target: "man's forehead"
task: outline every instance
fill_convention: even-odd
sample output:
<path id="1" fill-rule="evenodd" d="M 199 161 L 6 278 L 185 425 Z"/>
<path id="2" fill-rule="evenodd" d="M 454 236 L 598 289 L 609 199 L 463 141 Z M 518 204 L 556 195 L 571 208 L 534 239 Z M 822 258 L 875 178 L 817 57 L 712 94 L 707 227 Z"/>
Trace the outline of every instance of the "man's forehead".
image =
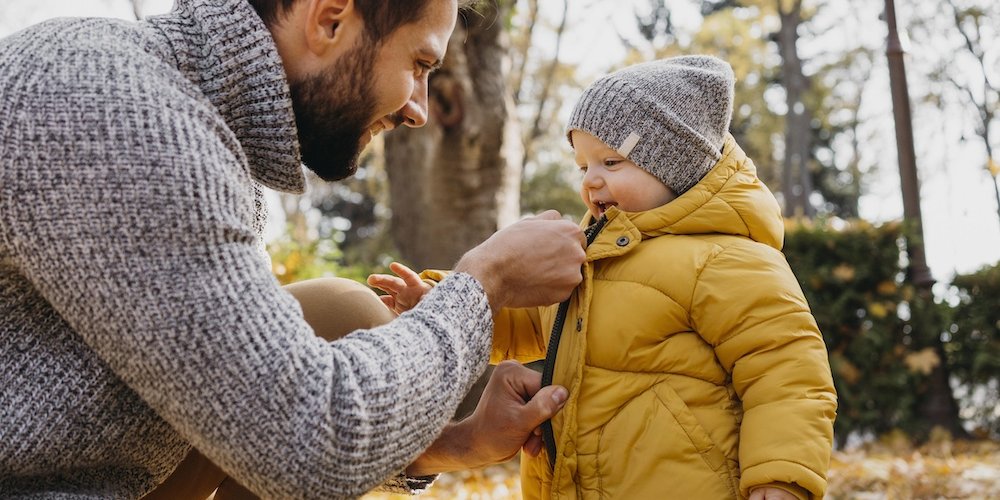
<path id="1" fill-rule="evenodd" d="M 443 58 L 447 48 L 448 42 L 453 31 L 457 20 L 457 4 L 455 0 L 432 0 L 425 6 L 426 10 L 418 21 L 411 26 L 419 39 L 416 43 L 416 49 L 422 56 L 439 62 Z"/>

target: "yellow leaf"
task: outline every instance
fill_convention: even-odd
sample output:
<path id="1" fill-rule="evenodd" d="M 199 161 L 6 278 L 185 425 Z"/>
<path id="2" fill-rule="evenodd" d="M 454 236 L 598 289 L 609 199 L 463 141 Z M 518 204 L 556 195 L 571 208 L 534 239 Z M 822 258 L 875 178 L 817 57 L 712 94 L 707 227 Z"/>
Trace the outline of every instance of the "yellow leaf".
<path id="1" fill-rule="evenodd" d="M 884 318 L 888 315 L 888 311 L 886 307 L 880 303 L 873 303 L 868 306 L 868 310 L 871 315 L 876 318 L 880 319 Z"/>
<path id="2" fill-rule="evenodd" d="M 987 167 L 991 174 L 994 178 L 1000 175 L 1000 165 L 996 161 L 991 158 L 989 158 L 987 163 Z"/>
<path id="3" fill-rule="evenodd" d="M 841 264 L 834 268 L 832 272 L 834 277 L 843 282 L 851 281 L 855 276 L 855 268 L 849 265 L 845 264 Z"/>
<path id="4" fill-rule="evenodd" d="M 851 363 L 845 359 L 842 358 L 840 362 L 835 364 L 835 370 L 841 378 L 850 384 L 854 384 L 861 378 L 861 372 Z"/>
<path id="5" fill-rule="evenodd" d="M 912 372 L 918 372 L 928 376 L 940 363 L 940 359 L 933 348 L 928 347 L 920 351 L 909 354 L 905 356 L 904 361 L 908 368 Z"/>
<path id="6" fill-rule="evenodd" d="M 887 280 L 880 282 L 877 286 L 877 290 L 879 294 L 884 295 L 891 295 L 896 292 L 897 288 L 896 284 L 892 281 Z"/>

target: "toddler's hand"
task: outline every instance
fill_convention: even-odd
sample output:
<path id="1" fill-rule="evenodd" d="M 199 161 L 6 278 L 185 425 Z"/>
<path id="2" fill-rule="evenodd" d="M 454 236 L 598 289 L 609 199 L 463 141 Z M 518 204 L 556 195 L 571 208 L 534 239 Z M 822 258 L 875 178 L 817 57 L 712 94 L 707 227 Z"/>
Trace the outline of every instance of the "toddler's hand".
<path id="1" fill-rule="evenodd" d="M 431 285 L 423 281 L 418 274 L 406 266 L 399 263 L 395 262 L 390 264 L 390 268 L 397 276 L 382 274 L 373 274 L 369 276 L 367 281 L 369 285 L 384 291 L 388 294 L 379 297 L 387 307 L 398 315 L 415 307 L 422 297 L 432 289 Z"/>
<path id="2" fill-rule="evenodd" d="M 796 496 L 780 488 L 768 487 L 759 487 L 751 490 L 749 500 L 797 500 Z"/>

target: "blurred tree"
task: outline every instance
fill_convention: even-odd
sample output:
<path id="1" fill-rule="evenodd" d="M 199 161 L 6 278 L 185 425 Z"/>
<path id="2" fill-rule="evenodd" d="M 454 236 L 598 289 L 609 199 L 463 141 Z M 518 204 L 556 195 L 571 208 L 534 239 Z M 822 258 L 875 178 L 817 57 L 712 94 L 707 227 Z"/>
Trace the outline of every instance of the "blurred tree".
<path id="1" fill-rule="evenodd" d="M 535 213 L 553 207 L 565 215 L 573 217 L 580 212 L 574 206 L 568 214 L 563 203 L 569 194 L 576 197 L 572 164 L 567 155 L 567 145 L 560 116 L 565 110 L 565 99 L 569 93 L 578 90 L 580 86 L 575 80 L 575 67 L 565 64 L 561 58 L 563 42 L 566 31 L 571 28 L 569 2 L 563 1 L 557 9 L 548 10 L 548 15 L 540 11 L 537 0 L 520 0 L 511 20 L 510 28 L 514 49 L 511 54 L 517 70 L 511 74 L 509 81 L 514 92 L 518 122 L 528 125 L 522 135 L 523 152 L 522 156 L 521 213 Z M 590 4 L 574 2 L 573 12 L 590 12 Z M 536 189 L 557 196 L 553 203 L 548 203 L 540 193 L 533 193 Z"/>
<path id="2" fill-rule="evenodd" d="M 711 11 L 693 38 L 690 47 L 673 49 L 679 53 L 684 52 L 714 54 L 730 63 L 736 76 L 734 110 L 730 131 L 757 166 L 759 176 L 771 189 L 780 188 L 781 184 L 775 158 L 774 145 L 782 140 L 782 117 L 770 109 L 767 97 L 768 91 L 777 85 L 777 69 L 765 63 L 772 58 L 767 38 L 762 35 L 764 28 L 758 19 L 748 21 L 742 12 L 730 9 Z M 723 9 L 720 3 L 716 9 Z"/>
<path id="3" fill-rule="evenodd" d="M 842 57 L 824 66 L 819 73 L 833 78 L 838 84 L 826 87 L 827 91 L 820 100 L 820 109 L 829 110 L 828 119 L 823 121 L 816 137 L 817 161 L 825 165 L 818 173 L 816 187 L 822 194 L 826 203 L 820 207 L 819 213 L 828 213 L 844 218 L 859 218 L 859 204 L 864 185 L 863 180 L 864 174 L 874 172 L 877 164 L 866 158 L 866 152 L 862 145 L 871 142 L 872 137 L 862 137 L 862 119 L 860 114 L 874 65 L 875 49 L 858 45 Z M 846 153 L 839 163 L 836 153 L 839 149 Z"/>
<path id="4" fill-rule="evenodd" d="M 556 71 L 560 65 L 560 51 L 569 11 L 569 0 L 563 0 L 561 20 L 555 33 L 556 38 L 554 51 L 554 55 L 548 63 L 543 77 L 540 83 L 539 93 L 536 99 L 536 106 L 530 130 L 524 138 L 523 153 L 521 163 L 522 167 L 528 163 L 528 159 L 532 158 L 535 142 L 543 135 L 543 131 L 548 129 L 548 125 L 545 112 L 556 77 Z"/>
<path id="5" fill-rule="evenodd" d="M 515 69 L 511 75 L 511 87 L 515 104 L 520 104 L 522 100 L 522 91 L 525 80 L 529 58 L 528 54 L 531 47 L 535 28 L 539 21 L 539 7 L 538 0 L 526 0 L 527 4 L 526 16 L 521 28 L 515 28 L 512 20 L 511 27 L 512 49 L 512 57 L 515 61 Z M 519 6 L 522 2 L 518 2 L 515 7 Z M 513 9 L 519 11 L 521 9 Z"/>
<path id="6" fill-rule="evenodd" d="M 805 22 L 803 10 L 803 0 L 768 0 L 760 3 L 762 7 L 774 6 L 780 22 L 779 28 L 775 36 L 782 62 L 781 81 L 785 90 L 786 103 L 785 126 L 785 137 L 782 176 L 782 190 L 784 201 L 784 215 L 812 217 L 816 212 L 809 199 L 813 189 L 813 181 L 808 166 L 811 155 L 811 145 L 812 111 L 806 106 L 805 99 L 810 90 L 811 83 L 804 73 L 802 60 L 799 54 L 798 43 L 800 26 Z"/>
<path id="7" fill-rule="evenodd" d="M 635 14 L 638 32 L 641 36 L 655 46 L 663 46 L 672 42 L 675 38 L 675 33 L 672 12 L 666 4 L 666 0 L 649 0 L 649 11 L 644 13 L 637 10 Z"/>
<path id="8" fill-rule="evenodd" d="M 506 86 L 506 60 L 509 43 L 503 20 L 508 18 L 514 0 L 499 0 L 484 3 L 478 15 L 468 15 L 465 23 L 460 22 L 451 38 L 444 66 L 430 78 L 429 122 L 424 128 L 394 131 L 385 138 L 386 165 L 390 187 L 391 233 L 404 261 L 418 268 L 453 266 L 463 253 L 518 217 L 521 150 L 512 98 Z"/>
<path id="9" fill-rule="evenodd" d="M 536 170 L 533 175 L 525 177 L 522 190 L 521 207 L 524 213 L 538 213 L 550 209 L 554 209 L 574 221 L 580 220 L 586 212 L 586 208 L 582 201 L 578 192 L 575 188 L 581 180 L 577 170 L 567 166 L 571 162 L 560 162 L 556 161 Z"/>
<path id="10" fill-rule="evenodd" d="M 997 185 L 997 178 L 1000 174 L 1000 159 L 994 156 L 992 127 L 1000 112 L 1000 76 L 997 72 L 997 65 L 1000 61 L 1000 6 L 995 0 L 989 1 L 973 1 L 945 0 L 953 13 L 954 25 L 962 43 L 961 48 L 955 51 L 965 59 L 972 59 L 963 67 L 970 68 L 963 72 L 956 69 L 944 73 L 952 84 L 966 94 L 969 105 L 976 110 L 977 120 L 975 131 L 983 143 L 986 155 L 985 168 L 991 177 L 997 202 L 998 217 L 1000 217 L 1000 189 Z"/>
<path id="11" fill-rule="evenodd" d="M 825 62 L 804 60 L 800 55 L 799 38 L 803 33 L 816 37 L 816 13 L 826 5 L 826 1 L 778 0 L 700 0 L 703 23 L 691 37 L 678 36 L 664 0 L 648 0 L 648 13 L 637 13 L 637 29 L 656 58 L 693 52 L 715 54 L 731 63 L 737 78 L 735 108 L 730 131 L 758 166 L 758 174 L 768 186 L 780 192 L 785 214 L 811 217 L 818 214 L 857 215 L 862 169 L 851 170 L 850 162 L 839 159 L 845 150 L 841 136 L 857 132 L 857 112 L 854 125 L 842 115 L 835 118 L 829 105 L 845 97 L 837 88 L 841 82 L 858 76 L 858 71 L 843 71 L 847 67 L 865 68 L 853 60 L 861 53 L 848 44 L 841 50 L 831 50 L 824 54 Z M 855 101 L 859 101 L 863 88 L 856 93 Z M 635 41 L 626 41 L 627 45 L 637 48 Z M 805 69 L 811 63 L 810 75 Z"/>

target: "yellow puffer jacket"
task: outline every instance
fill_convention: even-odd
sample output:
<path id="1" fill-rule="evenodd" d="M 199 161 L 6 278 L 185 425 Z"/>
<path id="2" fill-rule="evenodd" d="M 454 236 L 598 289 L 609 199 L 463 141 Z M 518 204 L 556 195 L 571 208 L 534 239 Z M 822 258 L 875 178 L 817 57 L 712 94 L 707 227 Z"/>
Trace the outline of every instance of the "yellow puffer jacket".
<path id="1" fill-rule="evenodd" d="M 698 185 L 663 207 L 638 214 L 609 209 L 606 224 L 588 248 L 583 282 L 572 295 L 555 359 L 553 383 L 569 387 L 570 397 L 564 408 L 552 421 L 557 449 L 554 471 L 544 450 L 538 458 L 522 457 L 522 485 L 525 498 L 706 499 L 747 497 L 751 488 L 766 485 L 781 487 L 801 498 L 823 498 L 831 449 L 836 398 L 824 342 L 796 280 L 782 255 L 783 225 L 775 198 L 757 178 L 755 167 L 731 137 L 727 137 L 722 159 Z M 544 308 L 504 310 L 497 318 L 492 362 L 508 359 L 531 361 L 544 357 L 557 306 Z"/>

